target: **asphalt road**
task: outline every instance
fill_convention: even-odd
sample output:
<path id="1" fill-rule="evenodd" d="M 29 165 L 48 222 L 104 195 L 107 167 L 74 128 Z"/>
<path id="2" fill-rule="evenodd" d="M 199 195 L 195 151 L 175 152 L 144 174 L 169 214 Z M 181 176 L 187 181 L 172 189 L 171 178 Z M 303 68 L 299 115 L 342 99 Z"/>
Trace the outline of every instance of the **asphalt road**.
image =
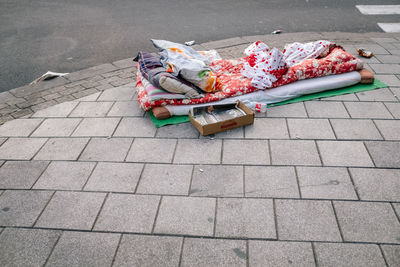
<path id="1" fill-rule="evenodd" d="M 324 31 L 365 32 L 380 32 L 377 22 L 398 22 L 398 16 L 364 16 L 355 8 L 355 4 L 399 4 L 398 0 L 355 1 L 351 0 L 274 0 L 270 1 L 256 0 L 158 0 L 53 0 L 49 1 L 31 0 L 0 0 L 0 91 L 5 91 L 28 83 L 48 70 L 59 72 L 72 72 L 92 66 L 134 56 L 140 50 L 148 51 L 153 49 L 149 41 L 152 38 L 166 39 L 177 42 L 195 40 L 200 43 L 239 36 L 266 34 L 278 29 L 288 32 Z"/>

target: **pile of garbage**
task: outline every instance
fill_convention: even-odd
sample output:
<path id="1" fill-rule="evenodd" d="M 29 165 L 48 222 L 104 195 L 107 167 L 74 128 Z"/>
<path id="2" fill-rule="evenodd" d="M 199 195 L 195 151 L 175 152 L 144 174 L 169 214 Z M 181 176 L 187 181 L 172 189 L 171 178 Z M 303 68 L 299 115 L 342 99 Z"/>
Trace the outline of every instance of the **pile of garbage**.
<path id="1" fill-rule="evenodd" d="M 361 75 L 357 71 L 363 69 L 363 62 L 334 43 L 324 40 L 306 43 L 293 43 L 285 45 L 284 50 L 280 51 L 276 48 L 269 48 L 265 43 L 258 41 L 252 44 L 244 50 L 244 57 L 237 59 L 221 59 L 216 50 L 206 51 L 197 51 L 188 46 L 163 40 L 152 40 L 153 44 L 159 51 L 158 53 L 139 52 L 136 58 L 138 65 L 137 82 L 138 100 L 142 108 L 146 111 L 152 110 L 155 118 L 162 119 L 175 115 L 187 115 L 192 108 L 216 104 L 224 104 L 233 103 L 239 100 L 248 107 L 256 111 L 264 111 L 267 104 L 279 102 L 307 94 L 349 86 L 361 82 Z"/>

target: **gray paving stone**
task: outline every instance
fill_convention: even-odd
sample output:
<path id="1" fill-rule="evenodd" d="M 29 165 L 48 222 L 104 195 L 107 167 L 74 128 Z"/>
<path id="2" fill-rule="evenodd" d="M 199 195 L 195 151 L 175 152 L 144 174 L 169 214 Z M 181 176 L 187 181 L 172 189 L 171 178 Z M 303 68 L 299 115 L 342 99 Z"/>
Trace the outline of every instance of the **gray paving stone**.
<path id="1" fill-rule="evenodd" d="M 73 110 L 69 116 L 70 117 L 105 117 L 108 112 L 113 104 L 113 102 L 80 102 L 77 107 Z"/>
<path id="2" fill-rule="evenodd" d="M 78 125 L 81 120 L 82 119 L 75 118 L 77 119 L 63 118 L 57 118 L 53 119 L 46 119 L 32 134 L 32 136 L 57 137 L 66 136 L 70 136 L 75 129 Z"/>
<path id="3" fill-rule="evenodd" d="M 113 266 L 131 266 L 154 267 L 174 266 L 178 266 L 179 264 L 181 249 L 183 238 L 178 237 L 156 236 L 132 235 L 123 235 Z"/>
<path id="4" fill-rule="evenodd" d="M 190 193 L 191 196 L 209 196 L 222 197 L 220 196 L 229 197 L 233 196 L 242 197 L 243 195 L 243 166 L 232 166 L 210 165 L 197 165 L 194 169 Z"/>
<path id="5" fill-rule="evenodd" d="M 44 161 L 8 161 L 0 168 L 0 188 L 11 189 L 30 189 L 32 186 L 48 165 L 48 162 Z"/>
<path id="6" fill-rule="evenodd" d="M 299 198 L 299 194 L 295 171 L 293 167 L 257 166 L 245 166 L 245 187 L 246 191 L 245 193 L 246 197 L 267 197 L 290 198 Z"/>
<path id="7" fill-rule="evenodd" d="M 400 247 L 398 244 L 397 246 L 393 245 L 382 245 L 381 247 L 383 251 L 385 259 L 389 266 L 390 267 L 400 266 Z"/>
<path id="8" fill-rule="evenodd" d="M 172 234 L 197 235 L 198 236 L 212 236 L 213 234 L 216 199 L 212 198 L 182 197 L 177 197 L 169 196 L 162 199 L 160 208 L 154 231 L 155 233 Z"/>
<path id="9" fill-rule="evenodd" d="M 400 119 L 400 103 L 385 103 L 386 106 L 391 113 L 394 117 L 394 118 L 399 119 Z"/>
<path id="10" fill-rule="evenodd" d="M 192 124 L 188 122 L 189 123 L 184 123 L 172 125 L 168 125 L 157 129 L 156 137 L 175 138 L 197 138 L 199 137 L 199 133 L 196 128 L 194 128 Z"/>
<path id="11" fill-rule="evenodd" d="M 217 213 L 215 235 L 219 237 L 259 238 L 277 238 L 276 233 L 274 216 L 273 203 L 272 199 L 257 199 L 219 198 L 217 205 Z"/>
<path id="12" fill-rule="evenodd" d="M 268 140 L 224 140 L 222 162 L 224 164 L 257 164 L 267 165 L 271 163 L 270 158 L 268 144 Z"/>
<path id="13" fill-rule="evenodd" d="M 139 116 L 139 117 L 143 116 L 145 112 L 141 109 L 137 101 L 125 101 L 121 102 L 116 102 L 108 113 L 107 116 Z"/>
<path id="14" fill-rule="evenodd" d="M 327 201 L 295 200 L 276 200 L 276 210 L 279 239 L 290 240 L 324 241 L 341 241 L 338 225 L 337 225 L 334 212 L 331 203 Z"/>
<path id="15" fill-rule="evenodd" d="M 117 69 L 114 65 L 107 63 L 108 64 L 104 64 L 93 67 L 79 71 L 71 73 L 66 76 L 65 77 L 70 81 L 76 81 L 84 79 L 95 76 L 101 74 L 113 71 Z"/>
<path id="16" fill-rule="evenodd" d="M 79 103 L 75 102 L 63 102 L 65 103 L 58 104 L 38 111 L 33 114 L 32 117 L 47 117 L 45 118 L 54 117 L 67 117 L 76 106 Z"/>
<path id="17" fill-rule="evenodd" d="M 118 245 L 120 236 L 119 234 L 97 233 L 71 232 L 64 232 L 55 247 L 46 265 L 47 266 L 110 266 L 113 260 L 114 255 Z"/>
<path id="18" fill-rule="evenodd" d="M 368 266 L 372 267 L 381 266 L 386 266 L 385 262 L 378 246 L 374 244 L 357 244 L 335 243 L 315 243 L 315 252 L 317 261 L 319 266 L 346 266 L 350 267 L 355 266 Z"/>
<path id="19" fill-rule="evenodd" d="M 207 49 L 214 49 L 223 47 L 236 46 L 242 44 L 249 43 L 249 41 L 241 38 L 239 37 L 235 37 L 233 38 L 225 39 L 221 40 L 203 43 L 201 45 Z"/>
<path id="20" fill-rule="evenodd" d="M 25 137 L 30 135 L 42 121 L 42 119 L 15 119 L 17 120 L 12 120 L 7 122 L 0 127 L 0 136 L 14 136 Z"/>
<path id="21" fill-rule="evenodd" d="M 136 65 L 136 61 L 135 63 L 132 58 L 126 58 L 128 59 L 124 59 L 113 62 L 112 64 L 118 67 L 119 68 L 123 68 L 134 67 Z"/>
<path id="22" fill-rule="evenodd" d="M 0 148 L 0 159 L 26 160 L 31 159 L 47 140 L 47 138 L 9 138 Z"/>
<path id="23" fill-rule="evenodd" d="M 400 100 L 400 87 L 391 87 L 390 90 L 396 99 Z"/>
<path id="24" fill-rule="evenodd" d="M 111 136 L 118 124 L 120 120 L 119 118 L 85 118 L 77 128 L 72 135 L 73 136 Z"/>
<path id="25" fill-rule="evenodd" d="M 89 138 L 52 138 L 48 140 L 48 141 L 37 154 L 35 157 L 35 160 L 76 160 L 85 146 L 88 142 Z"/>
<path id="26" fill-rule="evenodd" d="M 79 99 L 84 97 L 89 96 L 88 98 L 89 100 L 92 95 L 93 94 L 98 93 L 98 90 L 94 88 L 90 88 L 88 89 L 82 90 L 78 92 L 72 94 L 75 98 Z M 96 85 L 96 86 L 101 84 L 97 83 L 96 81 L 95 83 L 87 82 L 82 84 L 83 87 L 87 86 Z M 96 98 L 92 101 L 94 101 L 98 98 Z"/>
<path id="27" fill-rule="evenodd" d="M 288 125 L 290 133 L 291 138 L 300 139 L 336 139 L 328 119 L 288 119 Z"/>
<path id="28" fill-rule="evenodd" d="M 222 140 L 214 140 L 202 139 L 198 140 L 194 139 L 179 139 L 176 150 L 174 161 L 174 163 L 186 163 L 203 164 L 207 164 L 220 163 L 221 158 Z"/>
<path id="29" fill-rule="evenodd" d="M 384 104 L 379 102 L 346 102 L 344 104 L 349 112 L 352 118 L 363 118 L 372 119 L 376 118 L 377 119 L 381 118 L 386 119 L 391 119 L 392 117 L 388 110 L 386 108 Z"/>
<path id="30" fill-rule="evenodd" d="M 317 141 L 317 142 L 321 155 L 324 166 L 352 166 L 369 167 L 373 167 L 374 165 L 363 143 L 356 141 Z"/>
<path id="31" fill-rule="evenodd" d="M 51 198 L 52 192 L 44 191 L 30 191 L 20 190 L 18 191 L 5 191 L 0 197 L 0 225 L 5 226 L 32 226 L 50 198 Z"/>
<path id="32" fill-rule="evenodd" d="M 381 140 L 383 139 L 381 135 L 374 124 L 372 120 L 364 119 L 331 119 L 331 123 L 335 132 L 337 139 L 349 139 L 366 140 L 370 139 L 375 140 Z"/>
<path id="33" fill-rule="evenodd" d="M 267 117 L 284 117 L 282 118 L 289 117 L 302 117 L 306 118 L 307 114 L 303 102 L 299 102 L 301 103 L 296 103 L 278 106 L 268 108 L 267 111 Z"/>
<path id="34" fill-rule="evenodd" d="M 96 230 L 124 232 L 147 233 L 151 233 L 157 210 L 158 205 L 160 200 L 160 196 L 140 195 L 116 194 L 111 194 L 106 201 L 94 228 Z"/>
<path id="35" fill-rule="evenodd" d="M 223 267 L 240 266 L 245 267 L 247 258 L 246 245 L 245 241 L 241 240 L 205 239 L 185 238 L 182 255 L 182 266 L 189 266 L 193 267 L 210 266 Z"/>
<path id="36" fill-rule="evenodd" d="M 6 91 L 0 93 L 0 103 L 8 103 L 15 104 L 21 101 L 21 102 L 25 100 L 22 98 L 18 98 L 11 94 L 10 92 Z"/>
<path id="37" fill-rule="evenodd" d="M 347 201 L 345 202 L 334 202 L 334 205 L 339 223 L 343 234 L 344 241 L 387 243 L 400 243 L 400 224 L 390 204 L 389 203 L 365 202 L 351 202 Z"/>
<path id="38" fill-rule="evenodd" d="M 400 64 L 369 64 L 377 74 L 400 74 Z"/>
<path id="39" fill-rule="evenodd" d="M 213 135 L 205 136 L 200 135 L 199 138 L 202 139 L 223 139 L 227 138 L 232 139 L 240 139 L 244 138 L 244 128 L 246 127 L 242 127 L 234 129 L 227 131 L 218 133 Z M 191 127 L 196 131 L 197 131 L 193 126 Z M 160 129 L 164 128 L 163 126 L 162 128 L 158 128 Z"/>
<path id="40" fill-rule="evenodd" d="M 132 99 L 135 93 L 135 87 L 133 83 L 129 84 L 113 88 L 106 90 L 102 93 L 98 99 L 98 101 L 127 101 Z"/>
<path id="41" fill-rule="evenodd" d="M 127 163 L 113 163 L 99 162 L 89 179 L 87 183 L 84 188 L 85 190 L 94 191 L 126 192 L 131 192 L 132 194 L 135 190 L 140 176 L 143 168 L 143 164 Z"/>
<path id="42" fill-rule="evenodd" d="M 147 194 L 176 195 L 188 195 L 191 178 L 192 174 L 193 166 L 189 165 L 177 165 L 155 164 L 147 164 L 144 169 L 137 191 L 139 193 Z"/>
<path id="43" fill-rule="evenodd" d="M 102 193 L 76 192 L 65 192 L 57 191 L 42 214 L 35 225 L 36 227 L 53 228 L 75 229 L 86 230 L 91 230 L 96 217 L 100 209 L 106 195 Z"/>
<path id="44" fill-rule="evenodd" d="M 297 167 L 297 171 L 301 193 L 303 198 L 332 199 L 358 199 L 352 183 L 349 175 L 346 169 L 344 168 L 316 167 Z"/>
<path id="45" fill-rule="evenodd" d="M 382 134 L 386 141 L 387 140 L 400 140 L 400 120 L 375 120 L 375 122 L 378 128 Z"/>
<path id="46" fill-rule="evenodd" d="M 398 217 L 400 218 L 400 204 L 398 203 L 393 203 L 392 205 Z"/>
<path id="47" fill-rule="evenodd" d="M 60 235 L 59 231 L 42 230 L 32 229 L 20 229 L 6 228 L 0 236 L 0 266 L 43 266 L 51 252 Z"/>
<path id="48" fill-rule="evenodd" d="M 254 123 L 245 127 L 245 138 L 256 138 L 271 139 L 277 138 L 284 139 L 288 139 L 289 137 L 288 131 L 285 119 L 273 118 L 255 118 Z"/>
<path id="49" fill-rule="evenodd" d="M 400 86 L 400 79 L 395 76 L 397 75 L 389 74 L 379 74 L 375 75 L 375 78 L 378 79 L 386 84 L 386 85 L 391 86 Z"/>
<path id="50" fill-rule="evenodd" d="M 383 63 L 399 63 L 400 61 L 400 56 L 398 55 L 376 55 L 375 57 L 380 61 Z"/>
<path id="51" fill-rule="evenodd" d="M 171 163 L 175 149 L 176 144 L 178 140 L 172 139 L 153 139 L 139 138 L 135 138 L 132 145 L 130 150 L 126 158 L 126 161 L 137 162 L 143 162 L 166 163 Z"/>
<path id="52" fill-rule="evenodd" d="M 392 168 L 392 167 L 396 168 L 400 167 L 400 142 L 382 142 L 377 141 L 375 142 L 366 142 L 366 145 L 371 156 L 374 162 L 377 167 L 385 167 Z"/>
<path id="53" fill-rule="evenodd" d="M 367 50 L 374 51 L 372 52 L 376 55 L 385 54 L 389 54 L 389 52 L 380 45 L 378 44 L 373 44 L 369 43 L 367 44 L 361 44 L 357 45 L 357 48 L 363 48 Z"/>
<path id="54" fill-rule="evenodd" d="M 271 140 L 270 142 L 271 148 L 272 165 L 321 165 L 316 145 L 314 141 L 302 140 Z"/>
<path id="55" fill-rule="evenodd" d="M 52 161 L 46 170 L 41 176 L 34 186 L 33 188 L 36 189 L 77 190 L 81 190 L 84 185 L 92 171 L 95 165 L 95 163 L 86 162 Z"/>
<path id="56" fill-rule="evenodd" d="M 130 118 L 122 118 L 121 122 L 118 127 L 113 136 L 135 137 L 154 137 L 156 132 L 156 129 L 154 125 L 150 119 L 146 118 L 134 118 L 128 117 Z"/>
<path id="57" fill-rule="evenodd" d="M 133 139 L 131 138 L 92 138 L 83 152 L 79 159 L 81 160 L 88 161 L 124 161 L 125 158 L 132 143 Z"/>
<path id="58" fill-rule="evenodd" d="M 253 241 L 249 241 L 249 265 L 252 266 L 302 266 L 315 266 L 314 259 L 313 251 L 310 243 L 294 242 L 263 241 L 255 241 L 251 240 Z"/>
<path id="59" fill-rule="evenodd" d="M 92 94 L 82 97 L 79 98 L 74 101 L 79 102 L 83 102 L 90 101 L 88 102 L 94 101 L 98 100 L 97 99 L 101 93 L 102 92 L 99 92 Z"/>
<path id="60" fill-rule="evenodd" d="M 382 88 L 380 89 L 379 89 L 368 91 L 361 92 L 357 93 L 358 98 L 362 101 L 397 101 L 397 100 L 391 91 L 387 88 Z"/>
<path id="61" fill-rule="evenodd" d="M 349 116 L 345 108 L 341 102 L 333 102 L 321 101 L 308 101 L 304 103 L 307 111 L 310 118 L 349 118 Z"/>
<path id="62" fill-rule="evenodd" d="M 389 201 L 400 201 L 400 182 L 399 178 L 400 176 L 400 170 L 396 169 L 370 169 L 352 168 L 350 170 L 353 180 L 361 200 L 366 200 Z"/>
<path id="63" fill-rule="evenodd" d="M 27 85 L 9 90 L 9 92 L 13 95 L 17 97 L 24 97 L 40 92 L 44 91 L 48 89 L 53 90 L 58 86 L 68 83 L 68 80 L 63 77 L 58 77 L 53 79 L 45 81 L 32 85 Z M 61 86 L 61 88 L 66 88 L 62 86 Z M 54 89 L 49 89 L 52 88 Z"/>

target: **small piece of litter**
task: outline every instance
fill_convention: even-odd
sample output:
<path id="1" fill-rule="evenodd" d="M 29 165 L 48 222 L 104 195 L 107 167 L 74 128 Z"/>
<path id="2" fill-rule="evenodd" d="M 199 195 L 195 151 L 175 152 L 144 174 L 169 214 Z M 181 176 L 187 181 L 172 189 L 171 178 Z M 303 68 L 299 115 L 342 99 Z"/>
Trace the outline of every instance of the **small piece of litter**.
<path id="1" fill-rule="evenodd" d="M 184 43 L 186 46 L 191 46 L 195 44 L 195 40 L 191 40 L 193 41 L 188 41 Z"/>
<path id="2" fill-rule="evenodd" d="M 357 49 L 358 54 L 363 57 L 368 58 L 370 58 L 374 56 L 374 54 L 370 51 L 367 50 L 363 48 L 358 48 L 360 49 Z"/>
<path id="3" fill-rule="evenodd" d="M 199 170 L 200 172 L 204 172 L 204 170 L 200 168 Z"/>
<path id="4" fill-rule="evenodd" d="M 49 71 L 47 72 L 41 76 L 30 83 L 30 85 L 35 84 L 41 81 L 46 80 L 57 77 L 61 77 L 66 75 L 70 73 L 58 73 L 50 71 Z"/>
<path id="5" fill-rule="evenodd" d="M 270 33 L 273 34 L 279 34 L 283 32 L 280 30 L 276 30 Z"/>

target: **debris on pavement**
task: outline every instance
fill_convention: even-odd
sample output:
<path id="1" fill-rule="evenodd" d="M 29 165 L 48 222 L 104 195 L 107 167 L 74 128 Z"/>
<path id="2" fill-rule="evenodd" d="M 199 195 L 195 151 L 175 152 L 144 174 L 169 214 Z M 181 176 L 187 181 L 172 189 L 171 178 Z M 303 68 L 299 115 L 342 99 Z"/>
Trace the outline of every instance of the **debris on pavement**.
<path id="1" fill-rule="evenodd" d="M 272 32 L 270 33 L 272 34 L 278 34 L 282 33 L 282 30 L 276 30 Z"/>
<path id="2" fill-rule="evenodd" d="M 361 56 L 366 58 L 370 58 L 374 56 L 373 52 L 370 51 L 363 48 L 358 48 L 360 49 L 357 49 L 358 54 Z"/>
<path id="3" fill-rule="evenodd" d="M 70 73 L 60 73 L 49 71 L 47 71 L 47 72 L 36 79 L 29 84 L 32 85 L 44 80 L 48 80 L 53 78 L 65 76 L 66 75 Z"/>
<path id="4" fill-rule="evenodd" d="M 190 40 L 192 41 L 188 41 L 184 43 L 186 46 L 191 46 L 195 44 L 195 40 Z"/>
<path id="5" fill-rule="evenodd" d="M 191 109 L 189 113 L 189 117 L 190 121 L 195 128 L 204 136 L 226 131 L 254 123 L 254 112 L 241 102 L 237 101 L 236 103 L 223 104 L 217 105 L 209 105 L 198 107 Z"/>

